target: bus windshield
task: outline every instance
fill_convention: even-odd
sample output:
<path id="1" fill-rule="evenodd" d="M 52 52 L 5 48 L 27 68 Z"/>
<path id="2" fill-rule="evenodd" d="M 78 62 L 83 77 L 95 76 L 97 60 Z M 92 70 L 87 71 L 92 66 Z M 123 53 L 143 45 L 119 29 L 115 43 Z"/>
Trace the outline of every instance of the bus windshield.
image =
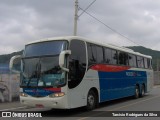
<path id="1" fill-rule="evenodd" d="M 61 51 L 66 49 L 67 43 L 66 41 L 53 41 L 49 42 L 44 42 L 33 44 L 27 45 L 25 49 L 24 57 L 22 59 L 22 65 L 21 86 L 24 87 L 57 87 L 65 84 L 66 83 L 65 78 L 65 74 L 61 69 L 59 66 L 59 55 Z"/>

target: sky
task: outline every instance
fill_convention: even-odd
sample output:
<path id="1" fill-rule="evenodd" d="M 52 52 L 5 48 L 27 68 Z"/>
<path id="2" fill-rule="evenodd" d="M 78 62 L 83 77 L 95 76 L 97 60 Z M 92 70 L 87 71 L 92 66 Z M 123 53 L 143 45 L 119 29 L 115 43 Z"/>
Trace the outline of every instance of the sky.
<path id="1" fill-rule="evenodd" d="M 109 43 L 122 46 L 135 46 L 140 45 L 152 49 L 160 51 L 160 4 L 160 0 L 96 0 L 86 11 L 91 15 L 83 13 L 78 19 L 78 24 L 77 35 L 90 39 L 94 41 L 98 41 L 104 43 Z M 46 38 L 62 36 L 73 36 L 74 18 L 74 12 L 75 0 L 0 0 L 0 54 L 7 54 L 24 49 L 25 44 L 35 40 Z M 78 0 L 79 9 L 78 14 L 79 15 L 84 11 L 81 11 L 88 7 L 94 0 Z M 116 31 L 121 34 L 120 35 L 105 26 L 108 26 Z M 96 19 L 97 19 L 103 23 L 98 22 Z M 95 17 L 96 18 L 91 17 L 90 15 Z M 126 37 L 120 36 L 122 35 Z"/>

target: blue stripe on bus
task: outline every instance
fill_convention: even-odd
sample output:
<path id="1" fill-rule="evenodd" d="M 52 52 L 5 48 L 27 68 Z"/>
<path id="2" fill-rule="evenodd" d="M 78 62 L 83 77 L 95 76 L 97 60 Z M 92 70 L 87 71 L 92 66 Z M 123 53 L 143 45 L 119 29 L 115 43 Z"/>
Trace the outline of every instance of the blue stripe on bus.
<path id="1" fill-rule="evenodd" d="M 135 93 L 135 85 L 138 83 L 140 86 L 143 83 L 147 84 L 147 76 L 145 71 L 141 71 L 125 70 L 127 71 L 115 72 L 98 72 L 99 76 L 100 88 L 100 102 L 109 101 L 107 100 L 112 100 L 125 97 L 134 95 Z"/>
<path id="2" fill-rule="evenodd" d="M 61 90 L 61 88 L 23 88 L 23 92 L 31 96 L 35 96 L 44 97 L 54 93 L 60 92 Z"/>

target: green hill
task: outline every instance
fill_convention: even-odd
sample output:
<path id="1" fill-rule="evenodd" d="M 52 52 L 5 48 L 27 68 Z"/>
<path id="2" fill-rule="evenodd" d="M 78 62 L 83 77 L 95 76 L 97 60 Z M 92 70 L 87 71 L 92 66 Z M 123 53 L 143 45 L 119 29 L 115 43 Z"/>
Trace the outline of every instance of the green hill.
<path id="1" fill-rule="evenodd" d="M 0 55 L 0 64 L 9 64 L 9 62 L 11 58 L 12 57 L 16 55 L 22 55 L 22 52 L 24 51 L 17 51 L 19 52 L 14 52 L 10 54 Z"/>
<path id="2" fill-rule="evenodd" d="M 158 51 L 147 48 L 140 46 L 129 46 L 131 47 L 126 47 L 133 50 L 136 52 L 140 52 L 140 53 L 152 56 L 153 62 L 153 69 L 156 70 L 157 59 L 160 59 L 160 51 Z"/>
<path id="3" fill-rule="evenodd" d="M 153 60 L 153 67 L 155 71 L 156 69 L 156 67 L 157 59 L 160 59 L 160 51 L 158 51 L 147 48 L 140 46 L 129 46 L 131 47 L 126 47 L 133 50 L 136 52 L 140 52 L 140 53 L 152 56 Z M 11 57 L 15 55 L 21 55 L 23 51 L 17 51 L 19 52 L 15 52 L 10 54 L 2 55 L 0 55 L 0 64 L 8 64 L 10 60 Z"/>

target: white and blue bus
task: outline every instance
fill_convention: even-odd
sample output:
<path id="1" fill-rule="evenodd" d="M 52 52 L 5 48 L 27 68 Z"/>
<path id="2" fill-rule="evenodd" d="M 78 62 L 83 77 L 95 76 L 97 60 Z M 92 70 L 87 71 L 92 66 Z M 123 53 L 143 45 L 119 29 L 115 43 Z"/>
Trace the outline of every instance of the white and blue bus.
<path id="1" fill-rule="evenodd" d="M 122 47 L 115 46 L 110 44 L 106 44 L 97 42 L 80 37 L 72 36 L 66 37 L 60 37 L 45 39 L 30 43 L 25 46 L 24 52 L 22 56 L 15 56 L 11 58 L 10 63 L 10 69 L 16 72 L 20 72 L 20 102 L 25 105 L 35 107 L 41 107 L 61 109 L 70 109 L 79 107 L 84 106 L 88 109 L 94 109 L 99 103 L 111 100 L 132 96 L 136 98 L 144 96 L 146 92 L 149 92 L 152 86 L 153 75 L 152 64 L 152 57 L 147 55 L 141 54 L 132 50 Z M 21 62 L 21 66 L 20 70 L 16 69 L 16 65 L 19 59 Z"/>

